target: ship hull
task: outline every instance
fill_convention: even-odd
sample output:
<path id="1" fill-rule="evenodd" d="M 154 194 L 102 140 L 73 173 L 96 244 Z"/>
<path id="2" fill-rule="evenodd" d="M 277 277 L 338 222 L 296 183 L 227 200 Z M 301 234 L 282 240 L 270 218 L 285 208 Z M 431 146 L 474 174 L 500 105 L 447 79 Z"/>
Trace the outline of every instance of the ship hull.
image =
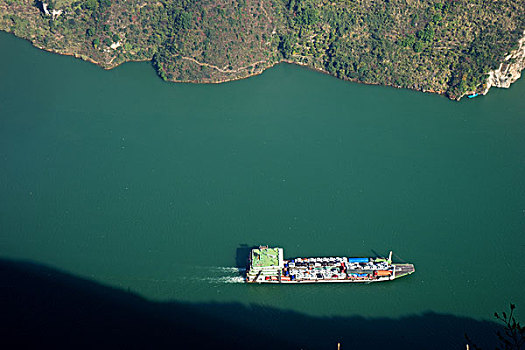
<path id="1" fill-rule="evenodd" d="M 246 283 L 269 284 L 304 284 L 327 283 L 367 283 L 391 281 L 411 274 L 415 272 L 414 264 L 391 263 L 391 254 L 388 259 L 382 258 L 362 258 L 330 257 L 298 258 L 287 260 L 283 259 L 283 248 L 270 248 L 262 246 L 257 249 L 252 249 L 250 257 L 250 263 L 247 269 Z"/>
<path id="2" fill-rule="evenodd" d="M 246 280 L 247 283 L 266 284 L 305 284 L 328 283 L 358 283 L 365 284 L 377 282 L 382 282 L 391 281 L 411 274 L 415 272 L 415 268 L 413 264 L 396 264 L 395 266 L 400 268 L 395 276 L 388 277 L 384 277 L 372 279 L 352 279 L 348 278 L 342 279 L 325 279 L 303 280 L 262 280 L 254 281 Z"/>

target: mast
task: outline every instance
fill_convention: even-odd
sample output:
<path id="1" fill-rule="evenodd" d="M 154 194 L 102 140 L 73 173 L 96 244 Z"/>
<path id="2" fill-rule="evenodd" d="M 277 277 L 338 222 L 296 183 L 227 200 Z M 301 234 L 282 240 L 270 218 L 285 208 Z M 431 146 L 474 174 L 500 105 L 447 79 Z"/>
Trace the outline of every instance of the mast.
<path id="1" fill-rule="evenodd" d="M 396 267 L 397 266 L 393 265 L 393 273 L 391 277 L 391 280 L 394 280 L 395 278 Z M 388 264 L 391 265 L 392 263 L 392 251 L 390 251 L 388 260 Z"/>

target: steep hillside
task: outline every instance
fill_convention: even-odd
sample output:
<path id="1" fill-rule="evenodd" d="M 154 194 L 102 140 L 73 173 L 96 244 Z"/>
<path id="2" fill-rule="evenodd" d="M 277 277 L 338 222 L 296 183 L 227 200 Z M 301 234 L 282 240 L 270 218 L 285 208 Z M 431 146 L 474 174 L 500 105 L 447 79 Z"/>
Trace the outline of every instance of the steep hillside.
<path id="1" fill-rule="evenodd" d="M 494 77 L 512 72 L 512 77 L 502 77 L 511 82 L 519 77 L 525 58 L 520 41 L 525 35 L 525 2 L 518 0 L 217 0 L 192 1 L 188 0 L 53 0 L 0 0 L 0 29 L 29 40 L 37 47 L 62 54 L 74 55 L 96 63 L 105 68 L 111 68 L 126 61 L 151 60 L 161 78 L 172 81 L 219 82 L 243 78 L 256 74 L 281 61 L 302 64 L 344 79 L 371 84 L 380 84 L 440 93 L 455 99 L 474 92 L 483 93 L 491 86 L 506 86 L 494 82 Z"/>

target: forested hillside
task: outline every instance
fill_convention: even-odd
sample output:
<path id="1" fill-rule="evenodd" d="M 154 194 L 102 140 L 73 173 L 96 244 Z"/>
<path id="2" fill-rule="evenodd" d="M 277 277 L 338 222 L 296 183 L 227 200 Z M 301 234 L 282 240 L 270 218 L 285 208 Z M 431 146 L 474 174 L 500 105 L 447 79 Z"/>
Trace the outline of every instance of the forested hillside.
<path id="1" fill-rule="evenodd" d="M 525 1 L 517 0 L 216 0 L 191 1 L 187 0 L 46 0 L 0 0 L 0 28 L 31 41 L 38 47 L 63 54 L 75 55 L 109 68 L 129 60 L 151 60 L 161 78 L 172 81 L 217 82 L 243 78 L 258 73 L 279 62 L 285 61 L 302 64 L 348 80 L 436 92 L 457 98 L 465 94 L 484 91 L 488 72 L 498 68 L 524 35 L 525 25 Z"/>

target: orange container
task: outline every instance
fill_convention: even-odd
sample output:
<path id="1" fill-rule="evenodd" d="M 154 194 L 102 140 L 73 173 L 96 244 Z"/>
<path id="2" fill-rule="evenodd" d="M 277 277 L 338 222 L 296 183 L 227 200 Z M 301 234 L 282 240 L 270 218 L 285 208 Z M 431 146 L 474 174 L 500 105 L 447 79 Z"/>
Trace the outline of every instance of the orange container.
<path id="1" fill-rule="evenodd" d="M 377 271 L 376 272 L 376 276 L 389 276 L 393 273 L 391 271 L 383 270 L 379 270 Z"/>

